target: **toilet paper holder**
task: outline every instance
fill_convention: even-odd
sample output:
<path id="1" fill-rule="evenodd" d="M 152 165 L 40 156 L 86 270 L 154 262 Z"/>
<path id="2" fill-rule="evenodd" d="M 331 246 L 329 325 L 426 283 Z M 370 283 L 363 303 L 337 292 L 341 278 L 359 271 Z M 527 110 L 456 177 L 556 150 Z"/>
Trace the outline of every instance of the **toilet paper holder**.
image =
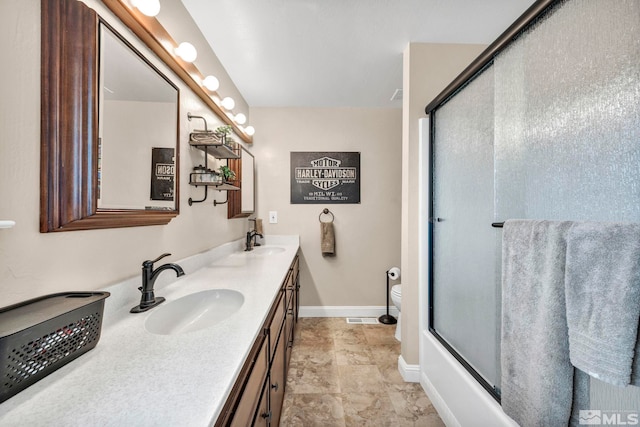
<path id="1" fill-rule="evenodd" d="M 397 267 L 393 267 L 386 271 L 386 314 L 381 315 L 378 319 L 380 323 L 390 325 L 397 324 L 397 319 L 389 314 L 389 279 L 398 280 L 400 277 L 400 269 Z"/>

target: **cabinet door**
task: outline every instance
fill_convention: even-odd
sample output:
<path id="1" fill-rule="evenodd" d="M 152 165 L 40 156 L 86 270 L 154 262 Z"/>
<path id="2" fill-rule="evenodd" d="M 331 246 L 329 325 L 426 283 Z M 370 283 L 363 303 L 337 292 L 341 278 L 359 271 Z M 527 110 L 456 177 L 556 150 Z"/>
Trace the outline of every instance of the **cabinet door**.
<path id="1" fill-rule="evenodd" d="M 272 412 L 270 408 L 270 402 L 269 398 L 270 390 L 270 381 L 268 377 L 264 384 L 260 399 L 256 416 L 254 423 L 251 425 L 256 426 L 266 427 L 272 425 L 277 427 L 278 426 L 277 422 L 276 424 L 272 423 Z M 251 424 L 246 424 L 248 426 Z"/>
<path id="2" fill-rule="evenodd" d="M 279 338 L 270 373 L 270 408 L 272 416 L 272 425 L 277 426 L 279 425 L 285 389 L 286 379 L 286 353 L 287 345 L 286 328 L 283 327 Z"/>
<path id="3" fill-rule="evenodd" d="M 283 341 L 286 341 L 286 353 L 285 358 L 286 368 L 288 371 L 289 362 L 290 360 L 295 332 L 294 331 L 294 317 L 292 313 L 294 309 L 290 307 L 288 310 L 287 315 L 285 321 L 285 326 L 283 332 L 283 338 L 287 338 Z"/>
<path id="4" fill-rule="evenodd" d="M 246 427 L 252 425 L 260 399 L 262 390 L 267 376 L 269 363 L 268 356 L 268 337 L 263 342 L 260 352 L 256 358 L 253 366 L 241 395 L 239 402 L 230 425 L 234 427 Z"/>

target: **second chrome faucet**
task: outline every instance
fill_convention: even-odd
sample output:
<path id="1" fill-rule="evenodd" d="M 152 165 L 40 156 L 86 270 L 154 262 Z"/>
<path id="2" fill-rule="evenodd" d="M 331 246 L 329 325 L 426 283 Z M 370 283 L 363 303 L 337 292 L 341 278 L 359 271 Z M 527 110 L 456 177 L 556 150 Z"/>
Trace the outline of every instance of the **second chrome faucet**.
<path id="1" fill-rule="evenodd" d="M 185 274 L 183 270 L 178 264 L 172 263 L 166 263 L 154 270 L 152 264 L 172 254 L 166 253 L 153 260 L 147 260 L 142 263 L 142 286 L 138 288 L 142 292 L 140 304 L 134 307 L 129 311 L 132 313 L 137 313 L 144 312 L 160 304 L 166 300 L 162 297 L 155 297 L 154 292 L 154 283 L 160 273 L 165 270 L 170 269 L 174 270 L 179 278 Z"/>

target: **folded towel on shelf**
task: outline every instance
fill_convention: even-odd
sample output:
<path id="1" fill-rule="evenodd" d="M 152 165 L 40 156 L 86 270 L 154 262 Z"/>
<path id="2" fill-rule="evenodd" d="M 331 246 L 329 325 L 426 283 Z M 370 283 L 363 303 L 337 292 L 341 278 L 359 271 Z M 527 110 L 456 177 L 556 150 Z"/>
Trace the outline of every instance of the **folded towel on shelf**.
<path id="1" fill-rule="evenodd" d="M 574 389 L 574 369 L 569 360 L 568 337 L 566 322 L 565 291 L 565 269 L 566 237 L 572 222 L 535 221 L 531 220 L 510 220 L 505 222 L 503 230 L 502 269 L 502 298 L 501 399 L 504 412 L 522 426 L 567 426 L 571 420 L 573 395 L 586 395 L 582 389 Z M 576 386 L 588 388 L 588 381 L 582 381 Z M 583 406 L 589 402 L 579 402 Z"/>
<path id="2" fill-rule="evenodd" d="M 211 131 L 207 130 L 208 131 L 197 131 L 190 133 L 190 141 L 194 143 L 201 144 L 210 144 L 214 145 L 217 144 L 221 144 L 221 140 L 216 134 Z"/>
<path id="3" fill-rule="evenodd" d="M 570 356 L 572 365 L 594 377 L 617 386 L 625 386 L 630 384 L 638 333 L 638 324 L 640 316 L 640 224 L 581 222 L 572 225 L 567 237 L 566 298 Z"/>
<path id="4" fill-rule="evenodd" d="M 321 250 L 323 256 L 328 255 L 335 255 L 335 236 L 334 231 L 333 222 L 321 222 Z"/>

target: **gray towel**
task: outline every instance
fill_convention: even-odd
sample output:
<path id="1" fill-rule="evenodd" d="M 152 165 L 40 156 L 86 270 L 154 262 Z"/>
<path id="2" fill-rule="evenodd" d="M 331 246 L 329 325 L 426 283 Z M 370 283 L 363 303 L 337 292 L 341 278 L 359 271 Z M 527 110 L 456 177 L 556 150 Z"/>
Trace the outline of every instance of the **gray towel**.
<path id="1" fill-rule="evenodd" d="M 590 376 L 586 373 L 578 369 L 574 369 L 573 392 L 573 398 L 571 418 L 569 424 L 570 427 L 575 427 L 584 424 L 584 422 L 580 423 L 580 411 L 590 409 Z"/>
<path id="2" fill-rule="evenodd" d="M 328 256 L 335 255 L 335 237 L 334 230 L 332 222 L 321 222 L 321 250 L 323 256 L 330 255 Z"/>
<path id="3" fill-rule="evenodd" d="M 603 381 L 620 386 L 630 385 L 633 362 L 637 340 L 640 314 L 640 224 L 580 222 L 574 224 L 569 231 L 567 240 L 566 293 L 567 317 L 569 332 L 570 360 L 574 366 Z"/>
<path id="4" fill-rule="evenodd" d="M 572 222 L 511 220 L 505 222 L 503 230 L 502 266 L 502 339 L 501 352 L 502 374 L 502 405 L 504 412 L 522 426 L 566 426 L 570 423 L 573 394 L 583 395 L 580 389 L 573 389 L 574 370 L 569 358 L 564 285 L 565 269 L 566 237 Z"/>

